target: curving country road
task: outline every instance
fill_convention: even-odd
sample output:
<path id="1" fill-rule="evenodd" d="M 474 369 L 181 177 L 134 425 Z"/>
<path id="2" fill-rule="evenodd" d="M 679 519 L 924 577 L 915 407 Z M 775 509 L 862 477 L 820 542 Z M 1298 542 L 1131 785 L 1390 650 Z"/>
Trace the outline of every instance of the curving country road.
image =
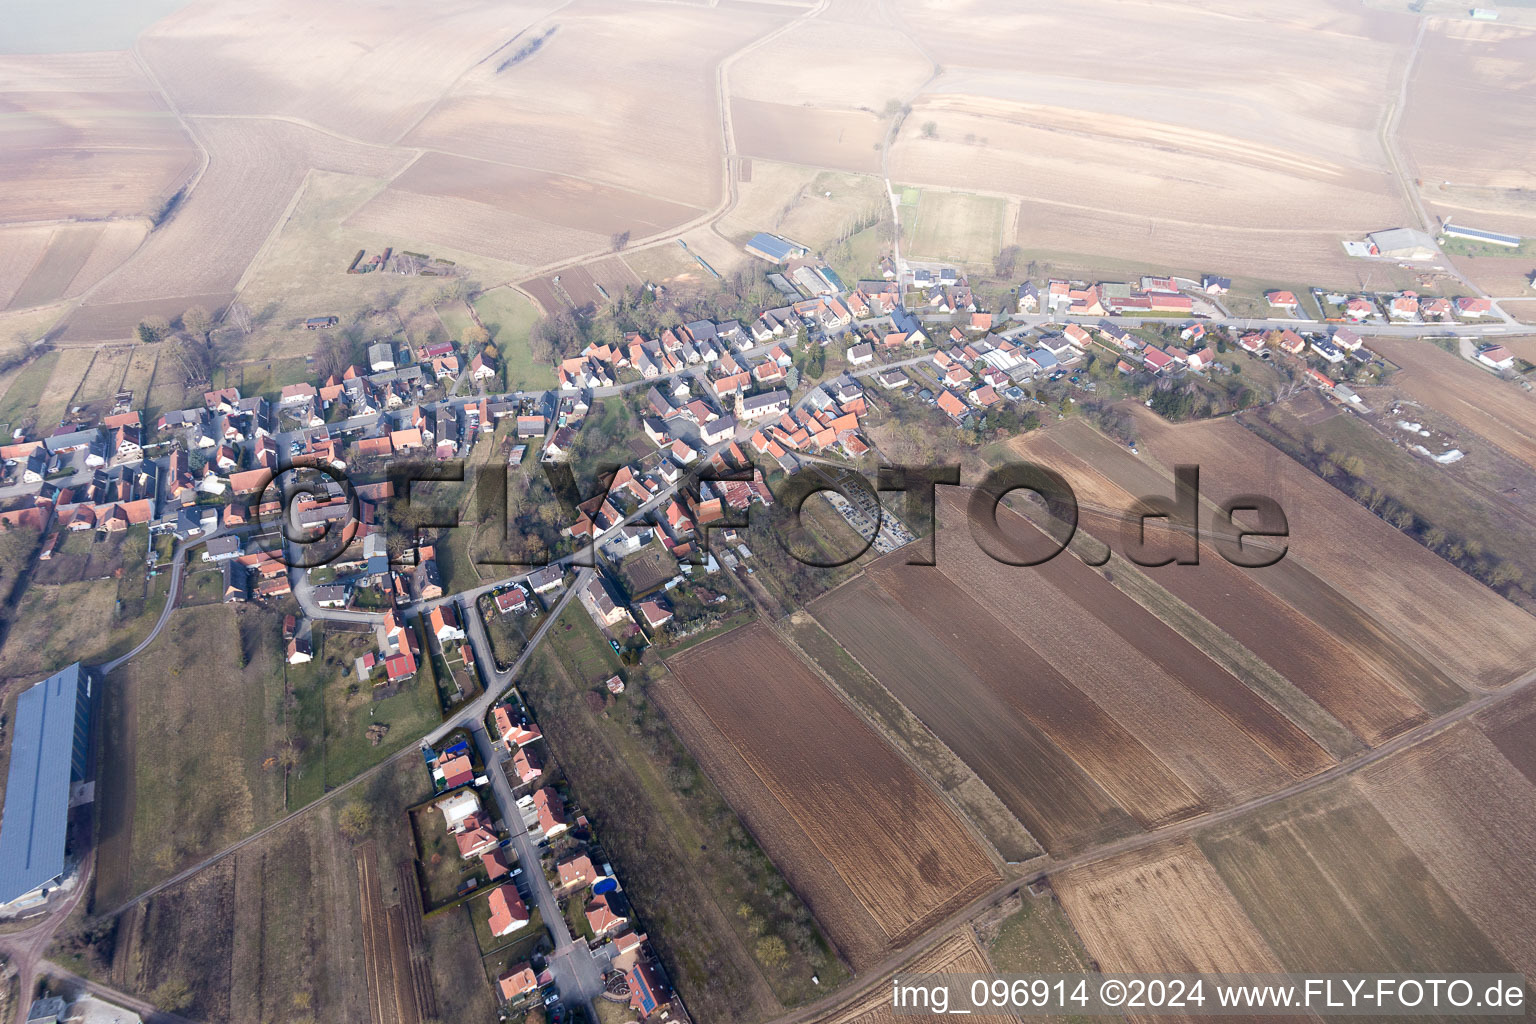
<path id="1" fill-rule="evenodd" d="M 164 628 L 176 606 L 188 553 L 191 548 L 203 544 L 221 532 L 222 528 L 193 541 L 182 541 L 177 543 L 171 562 L 171 579 L 164 606 L 151 631 L 133 648 L 124 655 L 96 667 L 99 674 L 105 676 L 148 648 Z"/>

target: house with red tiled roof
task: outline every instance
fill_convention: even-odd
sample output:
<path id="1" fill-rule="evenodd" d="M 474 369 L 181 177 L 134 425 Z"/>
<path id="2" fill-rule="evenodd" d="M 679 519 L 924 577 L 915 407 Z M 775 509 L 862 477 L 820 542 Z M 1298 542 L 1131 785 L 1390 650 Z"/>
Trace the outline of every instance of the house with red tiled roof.
<path id="1" fill-rule="evenodd" d="M 493 710 L 493 719 L 498 735 L 498 743 L 505 749 L 509 750 L 529 744 L 541 737 L 541 732 L 537 726 L 524 724 L 513 718 L 509 705 L 499 703 Z"/>
<path id="2" fill-rule="evenodd" d="M 453 835 L 462 859 L 467 859 L 480 856 L 484 853 L 495 848 L 499 844 L 496 835 L 477 818 L 474 825 Z"/>
<path id="3" fill-rule="evenodd" d="M 530 783 L 538 779 L 542 773 L 543 768 L 542 761 L 537 754 L 527 748 L 519 747 L 514 750 L 512 758 L 513 769 L 519 780 L 525 784 Z"/>
<path id="4" fill-rule="evenodd" d="M 962 421 L 967 413 L 967 408 L 964 402 L 957 396 L 948 390 L 943 390 L 937 398 L 937 407 L 957 423 Z"/>
<path id="5" fill-rule="evenodd" d="M 480 855 L 480 860 L 487 873 L 488 879 L 492 881 L 505 877 L 510 873 L 510 868 L 499 846 L 483 851 Z"/>
<path id="6" fill-rule="evenodd" d="M 587 854 L 581 854 L 556 866 L 559 880 L 558 888 L 562 891 L 590 886 L 599 876 Z"/>
<path id="7" fill-rule="evenodd" d="M 1173 358 L 1166 352 L 1156 346 L 1149 345 L 1144 352 L 1144 364 L 1146 368 L 1154 372 L 1161 372 L 1173 363 Z"/>
<path id="8" fill-rule="evenodd" d="M 490 910 L 489 925 L 492 934 L 498 936 L 506 935 L 527 925 L 530 919 L 526 908 L 513 886 L 504 884 L 492 890 L 488 898 L 488 905 Z"/>
<path id="9" fill-rule="evenodd" d="M 559 794 L 551 788 L 546 786 L 533 793 L 533 799 L 539 824 L 546 837 L 551 838 L 569 830 L 564 803 Z"/>
<path id="10" fill-rule="evenodd" d="M 502 1000 L 508 1002 L 521 998 L 537 991 L 539 987 L 536 974 L 529 963 L 522 962 L 512 966 L 507 972 L 498 976 L 497 983 L 499 993 Z"/>
<path id="11" fill-rule="evenodd" d="M 595 937 L 603 938 L 625 927 L 628 923 L 628 917 L 616 911 L 607 894 L 598 894 L 583 910 Z"/>
<path id="12" fill-rule="evenodd" d="M 644 958 L 638 960 L 627 970 L 626 977 L 630 988 L 629 1005 L 644 1020 L 651 1018 L 669 1000 L 662 982 L 652 963 Z"/>
<path id="13" fill-rule="evenodd" d="M 439 761 L 435 772 L 441 776 L 446 787 L 451 789 L 472 782 L 474 778 L 474 771 L 470 758 L 466 755 L 460 755 Z"/>

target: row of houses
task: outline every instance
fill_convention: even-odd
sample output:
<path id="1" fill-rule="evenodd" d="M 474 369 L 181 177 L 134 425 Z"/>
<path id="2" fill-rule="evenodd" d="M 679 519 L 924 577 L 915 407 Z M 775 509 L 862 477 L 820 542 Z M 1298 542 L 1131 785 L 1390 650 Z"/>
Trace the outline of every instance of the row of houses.
<path id="1" fill-rule="evenodd" d="M 545 879 L 558 903 L 578 901 L 593 945 L 612 943 L 609 965 L 624 975 L 629 992 L 629 1007 L 643 1021 L 663 1021 L 685 1016 L 644 933 L 636 929 L 632 911 L 611 866 L 594 864 L 591 825 L 583 815 L 572 815 L 562 794 L 546 783 L 518 798 L 518 808 L 530 812 L 535 834 L 550 846 L 554 864 Z M 509 755 L 512 777 L 519 786 L 533 786 L 543 778 L 542 758 L 536 752 L 542 745 L 542 734 L 519 702 L 502 701 L 492 708 L 491 722 L 494 745 Z M 517 1004 L 554 981 L 548 971 L 538 972 L 530 962 L 513 964 L 496 979 L 497 991 L 503 1002 Z M 496 896 L 511 886 L 504 885 L 491 892 L 490 925 L 494 934 L 508 935 L 527 925 L 528 915 L 515 891 Z M 625 687 L 617 675 L 608 681 L 609 691 L 619 695 Z"/>

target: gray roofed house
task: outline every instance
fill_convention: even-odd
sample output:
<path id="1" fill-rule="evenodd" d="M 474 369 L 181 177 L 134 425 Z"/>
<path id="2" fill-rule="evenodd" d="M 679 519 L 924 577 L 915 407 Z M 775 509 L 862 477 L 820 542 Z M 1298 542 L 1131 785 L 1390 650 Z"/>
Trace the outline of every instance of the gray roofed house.
<path id="1" fill-rule="evenodd" d="M 778 390 L 740 399 L 739 416 L 745 419 L 753 419 L 787 411 L 790 397 L 787 391 Z"/>
<path id="2" fill-rule="evenodd" d="M 333 608 L 342 608 L 346 606 L 349 594 L 346 584 L 329 584 L 314 587 L 313 596 L 316 602 L 320 607 Z"/>
<path id="3" fill-rule="evenodd" d="M 48 996 L 33 1001 L 29 1009 L 26 1020 L 26 1024 L 56 1024 L 65 1019 L 68 1011 L 68 1005 L 62 997 L 56 996 Z"/>
<path id="4" fill-rule="evenodd" d="M 218 562 L 237 557 L 241 554 L 243 549 L 241 540 L 238 536 L 230 535 L 225 535 L 212 538 L 207 542 L 201 560 Z"/>
<path id="5" fill-rule="evenodd" d="M 50 454 L 84 449 L 88 449 L 100 439 L 100 430 L 97 426 L 84 429 L 56 434 L 44 439 L 44 447 Z"/>
<path id="6" fill-rule="evenodd" d="M 563 583 L 563 571 L 559 566 L 551 565 L 531 573 L 528 577 L 528 584 L 535 593 L 542 593 L 555 588 Z"/>
<path id="7" fill-rule="evenodd" d="M 374 372 L 394 370 L 396 366 L 393 348 L 388 342 L 381 342 L 369 346 L 368 351 L 369 367 Z"/>
<path id="8" fill-rule="evenodd" d="M 78 662 L 21 693 L 17 700 L 3 817 L 0 821 L 0 903 L 22 902 L 61 880 L 66 871 L 66 840 L 71 783 L 83 781 L 89 764 L 91 683 L 89 674 Z"/>

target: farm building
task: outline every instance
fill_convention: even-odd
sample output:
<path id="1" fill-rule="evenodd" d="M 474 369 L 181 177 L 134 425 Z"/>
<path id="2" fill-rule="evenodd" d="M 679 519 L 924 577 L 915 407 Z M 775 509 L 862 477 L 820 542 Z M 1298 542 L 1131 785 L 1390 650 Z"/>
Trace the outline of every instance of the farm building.
<path id="1" fill-rule="evenodd" d="M 78 662 L 21 693 L 17 700 L 3 817 L 0 821 L 0 902 L 13 905 L 34 902 L 62 879 L 67 870 L 66 839 L 72 785 L 85 780 L 90 756 L 91 683 L 89 674 Z"/>
<path id="2" fill-rule="evenodd" d="M 1491 346 L 1480 351 L 1477 357 L 1480 362 L 1496 369 L 1512 369 L 1514 361 L 1512 354 L 1502 346 Z"/>
<path id="3" fill-rule="evenodd" d="M 369 366 L 372 372 L 382 372 L 392 370 L 396 367 L 393 348 L 388 342 L 381 342 L 369 346 L 368 351 Z"/>
<path id="4" fill-rule="evenodd" d="M 791 257 L 805 255 L 808 250 L 801 246 L 769 233 L 757 233 L 746 243 L 745 250 L 750 254 L 774 264 L 781 264 Z"/>
<path id="5" fill-rule="evenodd" d="M 1521 237 L 1455 225 L 1447 220 L 1442 228 L 1443 234 L 1450 237 L 1509 248 L 1518 248 L 1522 241 Z"/>
<path id="6" fill-rule="evenodd" d="M 1367 236 L 1375 255 L 1400 259 L 1431 259 L 1437 254 L 1437 248 L 1433 239 L 1423 231 L 1409 228 L 1396 228 L 1371 233 Z"/>

